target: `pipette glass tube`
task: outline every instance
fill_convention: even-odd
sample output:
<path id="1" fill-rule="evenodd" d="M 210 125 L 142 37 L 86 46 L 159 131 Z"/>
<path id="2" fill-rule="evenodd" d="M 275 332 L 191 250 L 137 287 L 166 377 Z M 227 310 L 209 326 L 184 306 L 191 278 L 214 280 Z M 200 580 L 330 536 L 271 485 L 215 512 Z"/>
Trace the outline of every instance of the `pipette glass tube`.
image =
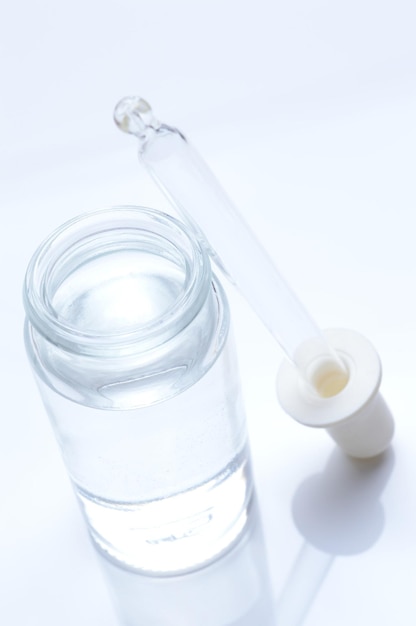
<path id="1" fill-rule="evenodd" d="M 332 396 L 339 392 L 348 382 L 348 372 L 342 361 L 328 343 L 325 337 L 279 273 L 274 264 L 238 211 L 228 197 L 207 165 L 178 129 L 162 124 L 154 117 L 151 107 L 143 99 L 134 96 L 125 98 L 117 104 L 113 118 L 120 129 L 137 137 L 139 141 L 139 159 L 175 207 L 185 222 L 190 225 L 215 262 L 237 288 L 297 368 L 303 379 L 322 396 Z"/>

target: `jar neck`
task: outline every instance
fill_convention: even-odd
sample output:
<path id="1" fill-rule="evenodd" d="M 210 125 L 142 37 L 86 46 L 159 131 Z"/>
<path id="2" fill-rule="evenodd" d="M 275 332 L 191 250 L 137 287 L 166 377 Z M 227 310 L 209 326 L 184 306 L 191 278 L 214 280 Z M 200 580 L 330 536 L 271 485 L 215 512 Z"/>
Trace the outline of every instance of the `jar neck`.
<path id="1" fill-rule="evenodd" d="M 185 226 L 175 218 L 154 210 L 137 207 L 117 207 L 80 216 L 65 224 L 46 239 L 33 256 L 26 275 L 24 294 L 25 307 L 29 323 L 36 331 L 54 345 L 76 354 L 114 358 L 126 356 L 152 350 L 171 340 L 192 322 L 206 301 L 212 280 L 211 266 L 207 253 Z"/>

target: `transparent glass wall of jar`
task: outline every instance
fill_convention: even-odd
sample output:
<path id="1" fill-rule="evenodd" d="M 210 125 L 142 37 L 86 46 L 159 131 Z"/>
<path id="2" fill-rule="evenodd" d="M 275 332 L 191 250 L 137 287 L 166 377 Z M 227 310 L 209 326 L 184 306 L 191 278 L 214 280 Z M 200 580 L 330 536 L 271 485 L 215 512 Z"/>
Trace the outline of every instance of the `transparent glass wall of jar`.
<path id="1" fill-rule="evenodd" d="M 138 207 L 120 207 L 83 215 L 60 227 L 38 248 L 27 270 L 24 295 L 27 318 L 25 333 L 27 350 L 49 417 L 93 540 L 103 554 L 128 567 L 157 574 L 184 571 L 200 566 L 224 552 L 238 538 L 246 523 L 252 490 L 247 435 L 236 362 L 229 330 L 229 312 L 226 297 L 211 268 L 207 253 L 182 223 L 162 213 Z"/>

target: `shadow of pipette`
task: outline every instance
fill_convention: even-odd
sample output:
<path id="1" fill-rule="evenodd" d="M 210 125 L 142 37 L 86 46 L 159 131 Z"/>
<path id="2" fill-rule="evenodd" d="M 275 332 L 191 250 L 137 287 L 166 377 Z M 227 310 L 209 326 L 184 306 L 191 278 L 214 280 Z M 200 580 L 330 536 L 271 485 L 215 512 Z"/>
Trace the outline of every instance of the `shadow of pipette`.
<path id="1" fill-rule="evenodd" d="M 394 454 L 391 448 L 382 455 L 373 459 L 361 460 L 350 458 L 337 449 L 332 453 L 323 472 L 307 478 L 297 489 L 292 502 L 292 512 L 295 525 L 306 540 L 299 553 L 279 599 L 277 609 L 277 626 L 301 626 L 313 601 L 321 586 L 336 556 L 356 555 L 369 549 L 377 542 L 384 528 L 384 511 L 379 499 L 388 481 L 394 467 Z"/>

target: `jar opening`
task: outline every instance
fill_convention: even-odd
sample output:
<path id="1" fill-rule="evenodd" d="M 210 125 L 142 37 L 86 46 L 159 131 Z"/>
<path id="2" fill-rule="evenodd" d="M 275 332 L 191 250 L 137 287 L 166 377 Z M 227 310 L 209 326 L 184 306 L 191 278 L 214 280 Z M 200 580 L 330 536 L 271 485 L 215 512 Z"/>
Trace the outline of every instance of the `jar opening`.
<path id="1" fill-rule="evenodd" d="M 83 215 L 65 224 L 51 235 L 39 248 L 32 259 L 26 275 L 25 306 L 30 323 L 48 339 L 67 348 L 93 354 L 112 347 L 125 350 L 140 342 L 142 349 L 159 345 L 182 330 L 199 311 L 207 295 L 211 279 L 211 269 L 207 253 L 178 220 L 158 211 L 136 207 L 117 207 Z"/>

